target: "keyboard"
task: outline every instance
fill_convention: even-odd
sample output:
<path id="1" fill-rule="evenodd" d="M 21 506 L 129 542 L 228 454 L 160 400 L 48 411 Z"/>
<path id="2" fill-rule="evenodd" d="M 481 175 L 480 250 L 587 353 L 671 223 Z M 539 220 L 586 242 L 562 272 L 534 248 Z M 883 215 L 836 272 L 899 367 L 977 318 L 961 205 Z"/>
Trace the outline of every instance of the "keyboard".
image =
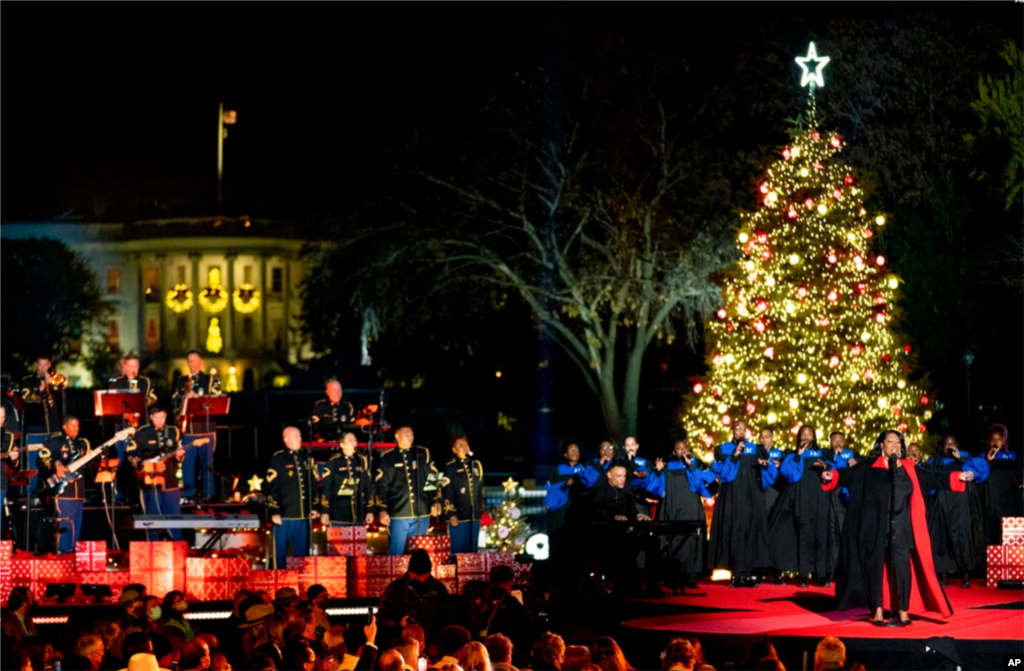
<path id="1" fill-rule="evenodd" d="M 157 529 L 235 529 L 260 527 L 259 516 L 248 514 L 219 514 L 215 515 L 166 515 L 162 516 L 150 515 L 134 515 L 134 529 Z"/>

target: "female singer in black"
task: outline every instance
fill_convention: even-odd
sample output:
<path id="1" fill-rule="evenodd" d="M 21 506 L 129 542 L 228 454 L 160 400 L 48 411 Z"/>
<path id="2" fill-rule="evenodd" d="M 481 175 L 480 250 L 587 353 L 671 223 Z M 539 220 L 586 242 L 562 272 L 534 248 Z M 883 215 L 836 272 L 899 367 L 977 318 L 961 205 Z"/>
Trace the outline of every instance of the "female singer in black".
<path id="1" fill-rule="evenodd" d="M 989 466 L 989 476 L 983 487 L 984 493 L 986 540 L 988 545 L 1002 545 L 1002 517 L 1021 517 L 1022 464 L 1018 454 L 1008 448 L 1008 430 L 1002 424 L 992 424 L 988 431 L 985 457 Z"/>
<path id="2" fill-rule="evenodd" d="M 923 494 L 931 489 L 964 492 L 968 482 L 974 479 L 974 472 L 939 473 L 917 465 L 906 457 L 906 443 L 900 431 L 888 430 L 879 436 L 868 458 L 854 466 L 843 470 L 826 470 L 822 472 L 823 489 L 830 491 L 838 487 L 846 487 L 851 495 L 843 532 L 836 584 L 839 610 L 862 607 L 873 610 L 875 624 L 884 625 L 883 611 L 889 596 L 886 579 L 886 553 L 890 548 L 888 528 L 891 494 L 891 478 L 895 479 L 895 496 L 893 510 L 895 533 L 891 549 L 899 602 L 897 606 L 902 626 L 910 625 L 908 611 L 922 609 L 947 617 L 953 612 L 934 572 Z"/>

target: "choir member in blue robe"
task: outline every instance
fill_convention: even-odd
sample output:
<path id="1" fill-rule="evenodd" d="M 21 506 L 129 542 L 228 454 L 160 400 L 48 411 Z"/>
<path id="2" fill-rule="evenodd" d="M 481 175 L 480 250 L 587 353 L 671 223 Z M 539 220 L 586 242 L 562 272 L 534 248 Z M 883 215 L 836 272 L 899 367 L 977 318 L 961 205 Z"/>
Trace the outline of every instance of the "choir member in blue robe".
<path id="1" fill-rule="evenodd" d="M 987 450 L 985 457 L 989 466 L 989 477 L 983 486 L 985 511 L 986 540 L 988 545 L 1002 545 L 1002 517 L 1021 517 L 1022 469 L 1022 463 L 1019 455 L 1008 447 L 1008 432 L 1005 426 L 994 423 L 989 430 L 987 438 Z"/>
<path id="2" fill-rule="evenodd" d="M 778 470 L 768 457 L 767 453 L 745 438 L 747 431 L 746 423 L 740 420 L 733 424 L 733 439 L 717 447 L 712 468 L 721 483 L 712 520 L 710 540 L 710 553 L 713 568 L 729 570 L 733 575 L 733 586 L 750 586 L 756 583 L 755 575 L 763 575 L 763 571 L 771 566 L 771 559 L 768 535 L 768 518 L 764 504 L 764 489 L 772 485 L 778 474 Z"/>
<path id="3" fill-rule="evenodd" d="M 678 592 L 685 587 L 695 588 L 697 577 L 705 572 L 705 557 L 707 536 L 703 498 L 713 498 L 706 486 L 716 480 L 715 473 L 703 468 L 700 460 L 691 455 L 686 440 L 681 439 L 674 443 L 672 455 L 658 475 L 662 491 L 662 499 L 657 508 L 655 519 L 659 521 L 684 521 L 699 522 L 699 527 L 694 532 L 676 536 L 663 536 L 661 540 L 662 564 L 665 570 L 666 586 Z"/>
<path id="4" fill-rule="evenodd" d="M 958 573 L 962 575 L 964 589 L 970 587 L 970 572 L 984 568 L 985 544 L 981 488 L 989 474 L 988 461 L 983 457 L 974 457 L 960 450 L 956 437 L 948 436 L 944 441 L 940 452 L 928 461 L 928 466 L 936 472 L 943 473 L 970 471 L 975 474 L 974 480 L 967 484 L 967 496 L 961 496 L 953 492 L 944 490 L 931 490 L 926 502 L 927 508 L 926 516 L 932 547 L 934 565 L 941 585 L 945 586 L 947 573 Z"/>
<path id="5" fill-rule="evenodd" d="M 581 453 L 577 443 L 567 443 L 564 453 L 565 461 L 554 468 L 549 477 L 546 488 L 545 505 L 548 509 L 547 522 L 551 557 L 557 563 L 568 565 L 572 563 L 569 556 L 572 545 L 569 541 L 576 530 L 572 526 L 579 526 L 576 519 L 581 511 L 577 510 L 579 501 L 588 490 L 581 477 L 587 468 L 580 461 Z"/>
<path id="6" fill-rule="evenodd" d="M 798 430 L 796 450 L 786 456 L 779 471 L 790 483 L 777 503 L 769 522 L 770 543 L 775 570 L 796 572 L 801 580 L 801 587 L 808 587 L 810 574 L 827 584 L 830 579 L 828 555 L 830 504 L 831 495 L 822 489 L 818 475 L 824 468 L 824 453 L 817 444 L 814 428 L 804 425 Z"/>
<path id="7" fill-rule="evenodd" d="M 776 468 L 780 468 L 782 461 L 786 456 L 784 452 L 774 444 L 774 432 L 768 428 L 763 428 L 759 434 L 760 441 L 759 448 L 763 448 L 768 453 L 768 458 L 772 461 Z M 769 487 L 765 488 L 764 493 L 766 510 L 770 518 L 772 510 L 780 497 L 786 486 L 786 482 L 785 478 L 776 478 L 775 482 Z"/>

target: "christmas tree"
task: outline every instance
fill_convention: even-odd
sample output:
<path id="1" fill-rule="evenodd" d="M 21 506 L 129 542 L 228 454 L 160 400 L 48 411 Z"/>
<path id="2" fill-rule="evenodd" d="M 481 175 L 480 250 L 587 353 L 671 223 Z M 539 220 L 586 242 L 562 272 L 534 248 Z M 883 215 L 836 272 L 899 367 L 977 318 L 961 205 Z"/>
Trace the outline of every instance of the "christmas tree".
<path id="1" fill-rule="evenodd" d="M 487 533 L 487 546 L 496 549 L 501 552 L 507 552 L 515 554 L 522 554 L 530 531 L 526 516 L 523 514 L 518 495 L 518 483 L 510 478 L 503 484 L 505 498 L 500 505 L 493 508 L 491 512 L 492 521 L 485 526 Z"/>
<path id="2" fill-rule="evenodd" d="M 741 258 L 724 276 L 723 305 L 706 325 L 710 367 L 707 377 L 694 383 L 683 422 L 689 434 L 706 449 L 729 438 L 732 423 L 743 419 L 753 431 L 768 427 L 777 433 L 776 444 L 789 445 L 786 435 L 805 423 L 815 427 L 822 445 L 831 431 L 843 430 L 852 448 L 865 453 L 883 429 L 898 428 L 909 442 L 921 440 L 933 401 L 907 378 L 911 368 L 911 348 L 893 333 L 894 300 L 901 281 L 890 269 L 890 260 L 871 251 L 872 238 L 887 223 L 885 214 L 866 210 L 857 177 L 835 158 L 845 145 L 840 135 L 817 129 L 814 90 L 823 84 L 821 70 L 829 59 L 817 57 L 812 43 L 807 57 L 796 59 L 804 70 L 804 85 L 811 84 L 807 114 L 791 133 L 792 141 L 768 168 L 757 187 L 758 209 L 742 216 L 736 239 Z M 807 63 L 818 63 L 812 73 Z"/>

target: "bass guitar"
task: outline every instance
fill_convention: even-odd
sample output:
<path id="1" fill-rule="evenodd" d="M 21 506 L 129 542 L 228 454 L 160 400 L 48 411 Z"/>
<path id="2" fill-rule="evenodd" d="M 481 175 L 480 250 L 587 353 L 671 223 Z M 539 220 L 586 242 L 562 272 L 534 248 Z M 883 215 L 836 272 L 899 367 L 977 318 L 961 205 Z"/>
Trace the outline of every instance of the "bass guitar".
<path id="1" fill-rule="evenodd" d="M 80 469 L 93 459 L 101 454 L 107 448 L 118 442 L 126 439 L 135 433 L 135 429 L 130 427 L 116 433 L 110 440 L 90 450 L 70 464 L 65 466 L 58 462 L 56 466 L 56 472 L 46 480 L 46 485 L 53 496 L 60 496 L 70 483 L 81 477 Z"/>

